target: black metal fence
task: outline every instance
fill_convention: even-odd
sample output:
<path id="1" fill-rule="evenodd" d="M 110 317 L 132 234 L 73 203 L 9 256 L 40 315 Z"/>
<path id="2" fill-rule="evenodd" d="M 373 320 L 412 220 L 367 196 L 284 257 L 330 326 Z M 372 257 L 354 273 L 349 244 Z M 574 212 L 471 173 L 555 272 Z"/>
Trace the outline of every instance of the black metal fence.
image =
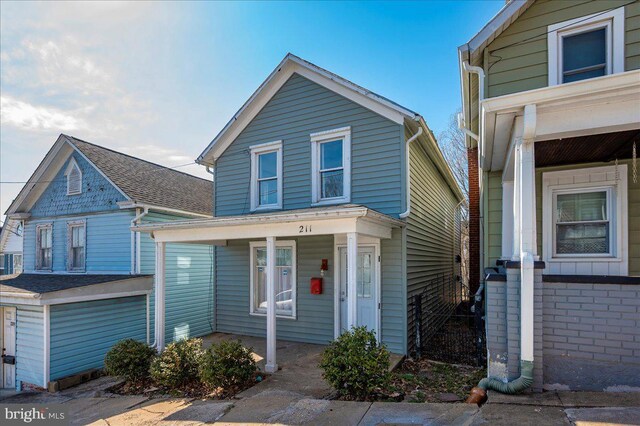
<path id="1" fill-rule="evenodd" d="M 458 276 L 442 275 L 433 279 L 426 285 L 421 293 L 413 295 L 412 300 L 409 305 L 410 325 L 409 333 L 410 351 L 414 357 L 419 358 L 423 357 L 444 362 L 472 365 L 483 365 L 485 361 L 486 349 L 482 295 L 478 298 L 471 294 L 467 286 L 463 284 Z"/>

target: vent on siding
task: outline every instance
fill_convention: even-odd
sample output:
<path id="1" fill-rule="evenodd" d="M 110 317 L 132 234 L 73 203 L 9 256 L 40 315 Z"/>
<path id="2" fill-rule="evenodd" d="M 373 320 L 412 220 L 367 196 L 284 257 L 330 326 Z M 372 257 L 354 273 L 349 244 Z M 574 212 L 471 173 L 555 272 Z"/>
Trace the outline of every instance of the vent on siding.
<path id="1" fill-rule="evenodd" d="M 81 194 L 82 190 L 82 174 L 78 165 L 73 158 L 69 164 L 66 175 L 67 177 L 67 195 L 74 195 Z"/>

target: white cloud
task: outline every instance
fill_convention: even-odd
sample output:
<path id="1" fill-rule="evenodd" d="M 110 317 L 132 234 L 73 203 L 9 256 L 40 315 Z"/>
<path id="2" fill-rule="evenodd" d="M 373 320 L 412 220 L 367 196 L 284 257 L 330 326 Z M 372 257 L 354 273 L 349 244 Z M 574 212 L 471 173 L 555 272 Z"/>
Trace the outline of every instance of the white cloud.
<path id="1" fill-rule="evenodd" d="M 69 131 L 76 130 L 84 126 L 82 122 L 75 117 L 58 110 L 41 106 L 37 106 L 6 96 L 0 96 L 0 123 L 7 125 L 12 125 L 22 129 L 31 130 L 45 130 L 58 129 L 62 131 Z"/>

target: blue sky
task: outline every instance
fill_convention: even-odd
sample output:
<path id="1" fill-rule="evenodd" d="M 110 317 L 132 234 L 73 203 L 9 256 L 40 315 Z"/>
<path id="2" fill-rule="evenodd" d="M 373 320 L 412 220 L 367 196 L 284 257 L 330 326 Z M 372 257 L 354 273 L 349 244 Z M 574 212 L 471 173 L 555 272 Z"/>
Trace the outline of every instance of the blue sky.
<path id="1" fill-rule="evenodd" d="M 445 128 L 450 116 L 460 105 L 456 48 L 476 33 L 504 5 L 504 0 L 484 1 L 416 2 L 285 2 L 281 3 L 225 2 L 138 2 L 58 2 L 2 2 L 0 6 L 0 86 L 1 92 L 0 181 L 26 181 L 60 133 L 66 133 L 171 167 L 191 162 L 289 51 L 422 114 L 436 135 Z M 0 185 L 0 207 L 3 213 L 23 185 L 4 183 Z M 203 168 L 193 165 L 179 169 L 206 177 Z"/>

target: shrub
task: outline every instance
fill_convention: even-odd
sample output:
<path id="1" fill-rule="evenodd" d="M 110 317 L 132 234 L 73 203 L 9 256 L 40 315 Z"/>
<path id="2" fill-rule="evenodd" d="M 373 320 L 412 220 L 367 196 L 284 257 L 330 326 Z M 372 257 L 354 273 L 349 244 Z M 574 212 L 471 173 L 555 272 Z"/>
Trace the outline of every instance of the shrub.
<path id="1" fill-rule="evenodd" d="M 248 383 L 252 379 L 258 368 L 255 361 L 252 356 L 253 349 L 243 346 L 241 342 L 237 341 L 223 341 L 212 346 L 203 356 L 200 368 L 200 377 L 203 382 L 214 388 L 220 387 L 225 390 Z"/>
<path id="2" fill-rule="evenodd" d="M 323 370 L 323 377 L 340 395 L 357 399 L 365 399 L 388 386 L 390 381 L 389 367 L 390 359 L 389 353 L 384 345 L 379 345 L 373 331 L 369 331 L 364 327 L 355 327 L 344 333 L 330 344 L 323 353 L 319 367 Z"/>
<path id="3" fill-rule="evenodd" d="M 171 388 L 179 388 L 198 380 L 198 368 L 203 352 L 201 339 L 193 338 L 178 341 L 168 344 L 162 353 L 152 361 L 150 368 L 151 377 L 157 384 Z"/>
<path id="4" fill-rule="evenodd" d="M 122 377 L 129 382 L 134 382 L 142 380 L 148 377 L 150 365 L 156 354 L 155 350 L 144 343 L 133 339 L 125 339 L 116 343 L 107 353 L 104 360 L 105 368 L 106 372 L 110 375 Z"/>

